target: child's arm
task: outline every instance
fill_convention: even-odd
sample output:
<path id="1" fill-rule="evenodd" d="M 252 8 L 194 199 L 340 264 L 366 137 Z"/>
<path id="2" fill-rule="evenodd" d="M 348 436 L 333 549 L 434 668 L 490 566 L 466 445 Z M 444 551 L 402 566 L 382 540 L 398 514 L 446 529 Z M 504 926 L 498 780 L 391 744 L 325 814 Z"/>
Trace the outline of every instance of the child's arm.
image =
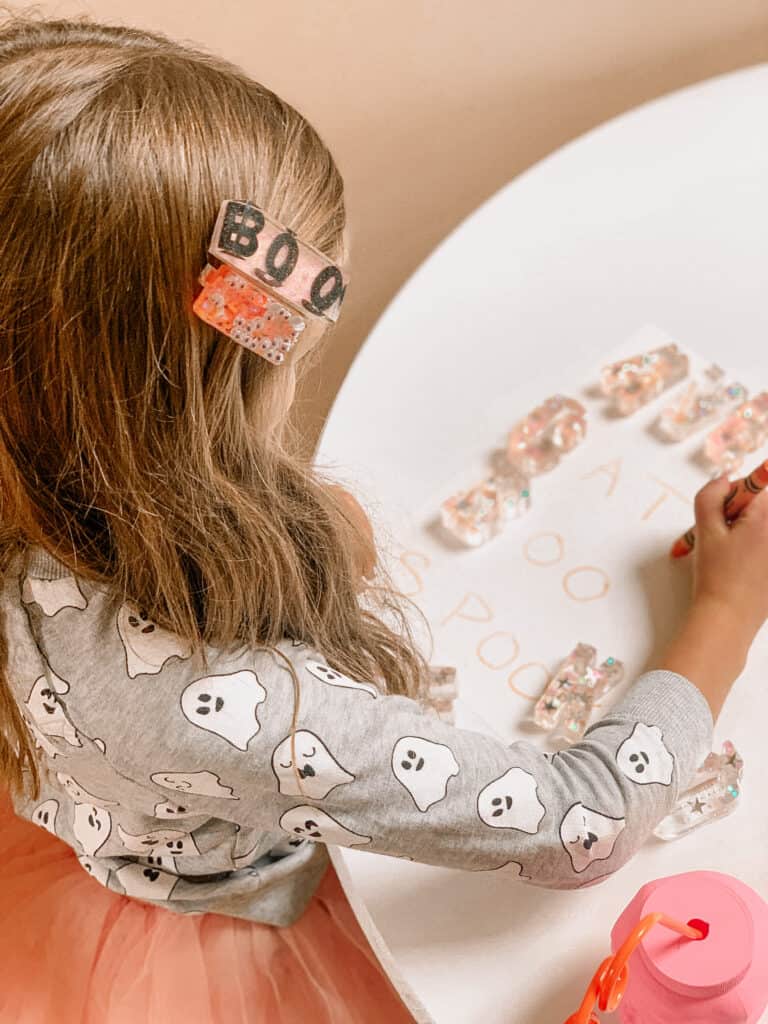
<path id="1" fill-rule="evenodd" d="M 658 667 L 680 673 L 688 678 L 700 689 L 716 719 L 732 686 L 742 671 L 753 639 L 768 616 L 768 498 L 761 492 L 732 526 L 726 525 L 723 515 L 723 501 L 730 488 L 725 476 L 703 487 L 696 497 L 696 518 L 697 542 L 694 555 L 693 601 L 684 625 L 667 649 Z"/>
<path id="2" fill-rule="evenodd" d="M 404 697 L 382 695 L 331 670 L 316 652 L 284 642 L 280 654 L 241 652 L 213 657 L 204 680 L 188 665 L 143 689 L 140 706 L 127 692 L 115 698 L 126 703 L 111 722 L 119 733 L 100 727 L 108 758 L 120 776 L 138 781 L 147 791 L 147 807 L 182 796 L 187 813 L 223 819 L 282 838 L 345 845 L 444 866 L 474 870 L 507 870 L 548 888 L 576 888 L 610 874 L 631 858 L 675 801 L 711 747 L 711 716 L 706 702 L 690 681 L 670 672 L 646 673 L 608 716 L 594 725 L 581 742 L 556 755 L 544 754 L 534 743 L 518 742 L 508 746 L 490 736 L 449 726 Z M 292 739 L 295 680 L 298 684 L 299 705 Z"/>

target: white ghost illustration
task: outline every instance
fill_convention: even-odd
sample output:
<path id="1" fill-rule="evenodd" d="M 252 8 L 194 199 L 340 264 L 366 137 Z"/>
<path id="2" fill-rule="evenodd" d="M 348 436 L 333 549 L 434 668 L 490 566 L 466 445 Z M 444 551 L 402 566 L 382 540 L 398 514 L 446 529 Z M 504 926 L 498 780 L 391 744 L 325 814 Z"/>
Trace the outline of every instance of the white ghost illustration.
<path id="1" fill-rule="evenodd" d="M 446 798 L 449 779 L 459 774 L 459 766 L 452 751 L 445 745 L 415 736 L 404 736 L 397 741 L 392 751 L 392 769 L 395 777 L 409 793 L 420 811 L 425 812 L 428 808 Z"/>
<path id="2" fill-rule="evenodd" d="M 106 800 L 105 798 L 90 793 L 83 787 L 77 781 L 74 777 L 68 774 L 59 772 L 57 775 L 58 780 L 68 794 L 74 800 L 78 802 L 91 803 L 107 806 L 115 806 L 117 802 Z"/>
<path id="3" fill-rule="evenodd" d="M 210 676 L 195 681 L 186 687 L 181 697 L 182 712 L 193 725 L 217 735 L 244 752 L 250 740 L 259 732 L 260 726 L 257 715 L 259 705 L 265 701 L 266 693 L 255 672 L 247 669 L 230 674 Z"/>
<path id="4" fill-rule="evenodd" d="M 165 901 L 169 899 L 178 881 L 174 875 L 161 869 L 157 866 L 135 863 L 131 863 L 117 870 L 115 874 L 126 895 L 134 898 Z"/>
<path id="5" fill-rule="evenodd" d="M 626 777 L 639 784 L 659 783 L 667 786 L 671 784 L 673 772 L 674 758 L 664 745 L 661 729 L 657 726 L 648 726 L 642 723 L 636 723 L 632 733 L 619 747 L 616 756 L 619 768 Z"/>
<path id="6" fill-rule="evenodd" d="M 530 876 L 524 874 L 522 866 L 519 862 L 511 860 L 493 868 L 470 869 L 480 872 L 497 875 L 504 876 L 508 875 L 523 880 L 530 880 Z"/>
<path id="7" fill-rule="evenodd" d="M 484 823 L 494 828 L 509 828 L 535 834 L 546 812 L 544 807 L 538 798 L 535 777 L 520 767 L 514 767 L 485 787 L 479 794 L 477 803 L 479 816 Z"/>
<path id="8" fill-rule="evenodd" d="M 50 673 L 50 677 L 42 676 L 35 681 L 25 705 L 38 730 L 46 736 L 63 738 L 71 746 L 82 747 L 82 744 L 76 730 L 69 719 L 59 696 L 68 692 L 70 688 L 67 682 Z"/>
<path id="9" fill-rule="evenodd" d="M 119 610 L 117 617 L 117 628 L 125 650 L 128 676 L 134 678 L 141 674 L 158 674 L 170 658 L 177 657 L 183 660 L 189 658 L 192 652 L 191 644 L 179 638 L 150 620 L 144 612 L 125 602 Z"/>
<path id="10" fill-rule="evenodd" d="M 90 804 L 76 803 L 74 810 L 73 834 L 82 848 L 84 854 L 92 856 L 102 847 L 109 837 L 111 830 L 111 814 L 104 808 Z"/>
<path id="11" fill-rule="evenodd" d="M 379 696 L 379 692 L 372 684 L 360 682 L 351 679 L 339 672 L 321 663 L 314 661 L 307 661 L 306 668 L 314 677 L 330 685 L 357 690 L 368 694 L 375 698 Z"/>
<path id="12" fill-rule="evenodd" d="M 102 860 L 85 856 L 78 856 L 78 860 L 81 866 L 101 884 L 104 886 L 108 885 L 109 872 L 110 870 L 107 864 Z"/>
<path id="13" fill-rule="evenodd" d="M 61 751 L 55 746 L 50 741 L 37 727 L 25 708 L 22 712 L 22 716 L 27 727 L 37 747 L 43 750 L 48 757 L 53 758 L 57 756 L 61 756 Z"/>
<path id="14" fill-rule="evenodd" d="M 239 870 L 252 864 L 257 855 L 257 851 L 260 845 L 258 842 L 248 851 L 242 854 L 233 856 L 233 863 L 238 871 Z"/>
<path id="15" fill-rule="evenodd" d="M 574 871 L 579 873 L 585 870 L 592 862 L 606 859 L 611 856 L 618 836 L 625 828 L 625 820 L 621 818 L 612 818 L 586 807 L 580 803 L 576 803 L 569 809 L 560 826 L 560 834 L 561 840 L 571 860 Z"/>
<path id="16" fill-rule="evenodd" d="M 57 834 L 55 829 L 56 817 L 59 807 L 58 801 L 54 799 L 48 799 L 40 804 L 33 813 L 32 818 L 34 823 L 47 830 L 53 835 Z"/>
<path id="17" fill-rule="evenodd" d="M 272 767 L 278 781 L 279 792 L 284 795 L 301 796 L 317 800 L 325 797 L 337 786 L 353 781 L 355 777 L 341 766 L 318 736 L 310 731 L 300 730 L 293 737 L 289 734 L 276 748 L 272 757 Z M 295 767 L 292 754 L 295 750 L 296 760 Z"/>
<path id="18" fill-rule="evenodd" d="M 371 837 L 358 834 L 348 829 L 325 812 L 316 807 L 305 805 L 299 805 L 290 809 L 283 814 L 279 822 L 280 827 L 300 838 L 343 846 L 354 846 L 365 845 L 371 842 Z"/>
<path id="19" fill-rule="evenodd" d="M 133 835 L 125 831 L 119 824 L 117 830 L 120 839 L 126 849 L 133 853 L 145 855 L 156 852 L 166 852 L 170 855 L 186 855 L 199 853 L 192 837 L 186 832 L 170 829 L 162 829 L 143 834 Z"/>
<path id="20" fill-rule="evenodd" d="M 53 616 L 63 608 L 70 607 L 83 610 L 87 607 L 87 601 L 81 591 L 74 577 L 68 576 L 58 579 L 40 579 L 27 576 L 24 582 L 22 590 L 22 599 L 24 603 L 37 603 L 46 616 Z"/>
<path id="21" fill-rule="evenodd" d="M 178 873 L 175 857 L 162 853 L 148 855 L 140 858 L 140 863 L 146 866 L 160 869 L 174 874 Z"/>
<path id="22" fill-rule="evenodd" d="M 235 797 L 232 788 L 222 785 L 218 776 L 208 771 L 201 771 L 197 772 L 156 772 L 149 777 L 158 785 L 184 793 L 217 797 L 228 799 L 240 799 Z"/>
<path id="23" fill-rule="evenodd" d="M 155 818 L 170 820 L 174 820 L 192 814 L 185 806 L 165 801 L 155 805 L 153 814 Z"/>

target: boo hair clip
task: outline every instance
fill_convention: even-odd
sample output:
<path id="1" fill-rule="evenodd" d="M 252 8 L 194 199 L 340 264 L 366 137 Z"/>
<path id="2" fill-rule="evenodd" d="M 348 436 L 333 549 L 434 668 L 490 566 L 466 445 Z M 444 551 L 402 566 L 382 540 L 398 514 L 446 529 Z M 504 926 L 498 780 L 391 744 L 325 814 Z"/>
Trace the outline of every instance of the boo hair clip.
<path id="1" fill-rule="evenodd" d="M 192 307 L 198 317 L 234 341 L 277 365 L 282 364 L 310 318 L 336 323 L 348 282 L 342 271 L 318 250 L 298 238 L 294 232 L 271 217 L 255 204 L 247 201 L 225 200 L 221 205 L 208 249 L 210 259 L 199 279 L 203 287 Z"/>

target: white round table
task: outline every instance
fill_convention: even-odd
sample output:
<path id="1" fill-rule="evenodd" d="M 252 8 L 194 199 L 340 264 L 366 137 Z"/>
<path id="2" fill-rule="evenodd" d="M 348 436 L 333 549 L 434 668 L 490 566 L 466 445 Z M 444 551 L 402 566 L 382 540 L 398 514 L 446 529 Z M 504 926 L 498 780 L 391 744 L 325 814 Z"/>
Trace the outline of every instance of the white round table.
<path id="1" fill-rule="evenodd" d="M 710 360 L 750 370 L 768 388 L 768 158 L 768 64 L 718 78 L 635 109 L 566 146 L 509 184 L 449 235 L 399 292 L 362 348 L 338 396 L 321 440 L 318 461 L 352 484 L 390 536 L 413 524 L 413 511 L 435 502 L 436 487 L 476 460 L 509 393 L 530 395 L 530 405 L 575 380 L 642 325 L 653 322 Z M 764 820 L 751 825 L 743 807 L 730 820 L 743 840 L 758 829 L 761 851 L 731 853 L 725 822 L 700 831 L 701 842 L 658 844 L 599 887 L 578 894 L 552 893 L 473 873 L 451 872 L 357 851 L 336 849 L 332 855 L 349 899 L 381 961 L 418 1020 L 449 1024 L 559 1024 L 576 1008 L 592 971 L 606 953 L 610 924 L 644 880 L 697 867 L 732 872 L 768 896 L 768 829 Z M 739 730 L 736 715 L 749 717 L 748 705 L 733 698 L 717 726 L 721 739 Z M 608 891 L 596 920 L 584 896 Z M 582 900 L 581 924 L 573 921 L 573 899 Z M 472 712 L 464 710 L 460 723 L 472 725 Z M 473 682 L 460 675 L 462 691 Z"/>

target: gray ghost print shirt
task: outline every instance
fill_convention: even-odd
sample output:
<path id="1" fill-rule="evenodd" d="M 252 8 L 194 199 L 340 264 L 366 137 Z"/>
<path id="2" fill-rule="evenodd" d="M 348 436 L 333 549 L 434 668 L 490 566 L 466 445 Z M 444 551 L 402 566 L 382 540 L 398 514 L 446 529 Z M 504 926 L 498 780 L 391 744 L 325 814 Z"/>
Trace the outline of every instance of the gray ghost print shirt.
<path id="1" fill-rule="evenodd" d="M 71 847 L 83 868 L 110 890 L 182 913 L 214 912 L 282 926 L 300 917 L 327 866 L 326 843 L 474 871 L 501 870 L 528 883 L 554 888 L 580 888 L 608 875 L 629 860 L 674 803 L 711 747 L 712 718 L 703 696 L 687 679 L 669 672 L 649 672 L 576 744 L 554 756 L 525 741 L 507 745 L 490 736 L 453 727 L 405 697 L 382 694 L 371 682 L 350 679 L 328 666 L 322 653 L 288 639 L 279 647 L 299 681 L 298 719 L 293 733 L 294 679 L 280 656 L 265 650 L 207 651 L 207 669 L 192 656 L 190 645 L 151 622 L 139 608 L 117 603 L 107 589 L 73 577 L 65 566 L 37 548 L 17 560 L 2 582 L 2 606 L 9 649 L 8 678 L 38 750 L 42 789 L 38 800 L 15 799 L 16 812 L 52 832 Z"/>

